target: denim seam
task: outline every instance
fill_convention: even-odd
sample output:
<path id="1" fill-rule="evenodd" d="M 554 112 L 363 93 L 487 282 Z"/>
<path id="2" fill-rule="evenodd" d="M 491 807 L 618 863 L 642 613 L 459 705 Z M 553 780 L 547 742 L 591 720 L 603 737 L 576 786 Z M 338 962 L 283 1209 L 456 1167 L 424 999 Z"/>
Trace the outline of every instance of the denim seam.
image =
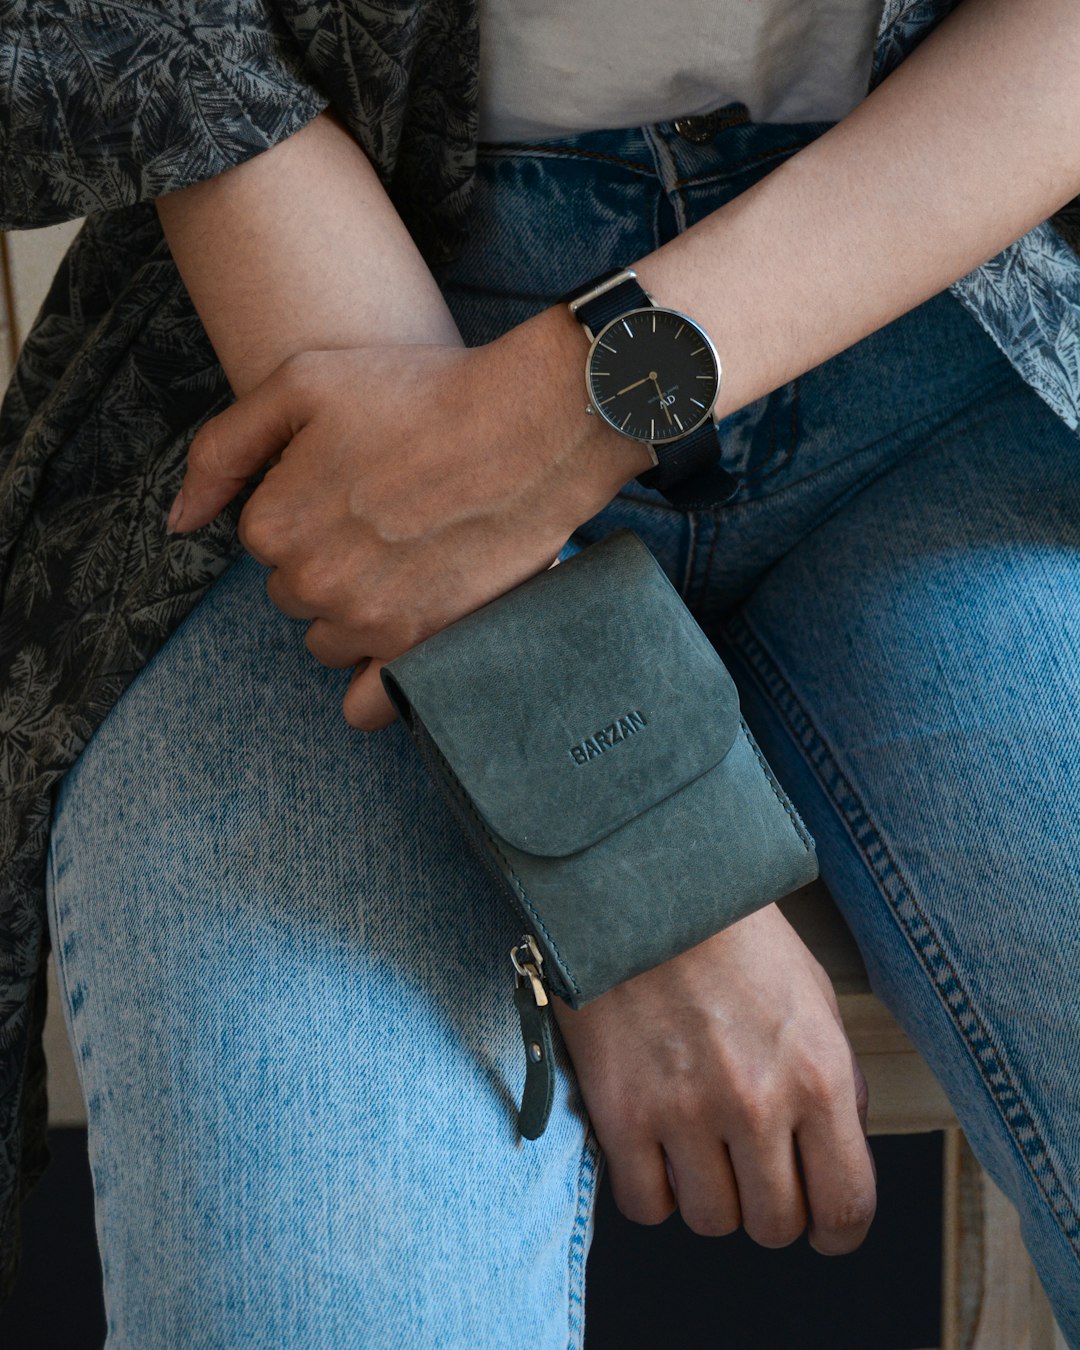
<path id="1" fill-rule="evenodd" d="M 688 529 L 687 552 L 683 578 L 680 590 L 681 595 L 685 601 L 690 595 L 693 578 L 698 536 L 700 528 L 700 521 L 697 513 L 692 511 L 686 514 Z"/>
<path id="2" fill-rule="evenodd" d="M 688 227 L 685 198 L 676 186 L 678 169 L 670 148 L 662 135 L 657 135 L 652 125 L 642 127 L 642 132 L 654 160 L 654 172 L 674 212 L 676 235 L 682 235 Z"/>
<path id="3" fill-rule="evenodd" d="M 506 142 L 485 142 L 480 147 L 479 153 L 500 157 L 535 154 L 543 157 L 588 158 L 614 163 L 648 176 L 657 177 L 656 166 L 631 160 L 624 157 L 587 149 L 542 142 Z M 673 179 L 670 185 L 673 189 L 704 185 L 735 175 L 749 167 L 772 158 L 782 158 L 806 147 L 813 141 L 800 140 L 779 147 L 725 162 L 724 167 Z M 648 124 L 641 129 L 647 131 L 653 124 Z"/>
<path id="4" fill-rule="evenodd" d="M 661 238 L 661 201 L 663 197 L 662 185 L 657 182 L 654 189 L 651 193 L 652 202 L 651 217 L 652 243 L 654 252 L 660 248 L 665 241 Z"/>
<path id="5" fill-rule="evenodd" d="M 518 154 L 527 155 L 531 152 L 543 152 L 543 157 L 561 158 L 589 158 L 617 164 L 650 177 L 655 177 L 655 169 L 651 165 L 630 160 L 623 157 L 586 149 L 538 143 L 496 142 L 487 144 L 497 148 L 496 157 L 513 157 Z"/>
<path id="6" fill-rule="evenodd" d="M 1080 1218 L 1002 1053 L 990 1035 L 931 922 L 919 904 L 895 857 L 880 837 L 862 801 L 793 688 L 768 653 L 764 642 L 743 613 L 725 623 L 724 633 L 736 647 L 790 729 L 834 805 L 927 976 L 947 1017 L 951 1020 L 998 1110 L 1016 1150 L 1049 1206 L 1075 1257 L 1080 1261 Z M 1020 1132 L 1031 1135 L 1027 1142 L 1019 1137 Z"/>
<path id="7" fill-rule="evenodd" d="M 721 532 L 719 522 L 714 514 L 711 521 L 712 532 L 708 549 L 699 576 L 699 583 L 697 589 L 696 603 L 699 608 L 703 606 L 706 597 L 718 542 Z"/>
<path id="8" fill-rule="evenodd" d="M 585 1136 L 580 1157 L 577 1190 L 577 1204 L 567 1252 L 568 1290 L 568 1350 L 581 1350 L 585 1325 L 586 1240 L 588 1233 L 590 1217 L 595 1200 L 597 1182 L 599 1146 L 591 1120 L 587 1118 Z"/>
<path id="9" fill-rule="evenodd" d="M 813 141 L 801 140 L 726 162 L 722 168 L 707 170 L 701 173 L 675 179 L 671 187 L 681 190 L 688 187 L 702 186 L 721 181 L 726 178 L 735 176 L 747 168 L 774 158 L 782 159 L 810 145 Z"/>
<path id="10" fill-rule="evenodd" d="M 972 390 L 962 404 L 950 408 L 943 418 L 940 410 L 934 410 L 852 452 L 855 456 L 877 450 L 879 459 L 883 448 L 891 443 L 899 447 L 901 459 L 931 445 L 935 439 L 975 402 L 985 399 L 1013 382 L 1016 373 L 1011 368 L 998 372 Z M 697 537 L 700 529 L 700 512 L 674 506 L 666 501 L 646 500 L 620 491 L 616 496 L 653 511 L 685 517 L 689 527 L 688 554 L 680 594 L 689 604 Z M 735 509 L 748 510 L 776 500 L 785 493 L 797 491 L 819 474 L 831 471 L 835 464 L 816 469 L 808 476 L 794 483 L 783 485 L 769 497 L 742 496 L 742 490 L 724 507 L 707 513 L 714 522 L 723 512 Z M 891 453 L 888 461 L 880 465 L 868 476 L 861 477 L 833 501 L 830 515 L 894 468 L 899 460 Z M 714 547 L 709 551 L 706 574 L 700 592 L 700 600 L 704 600 L 716 551 Z M 927 440 L 921 441 L 917 436 L 927 432 Z M 800 540 L 793 540 L 791 547 L 796 547 Z M 766 481 L 764 475 L 754 482 Z M 784 463 L 790 463 L 794 453 Z M 824 522 L 816 521 L 814 528 Z"/>
<path id="11" fill-rule="evenodd" d="M 58 988 L 60 992 L 65 1025 L 72 1051 L 81 1092 L 89 1121 L 93 1114 L 83 1073 L 84 1058 L 75 1023 L 77 1013 L 67 966 L 67 955 L 60 925 L 61 919 L 59 903 L 59 873 L 50 829 L 50 840 L 47 852 L 47 866 L 52 895 L 54 899 L 58 942 L 54 954 Z"/>
<path id="12" fill-rule="evenodd" d="M 58 899 L 58 889 L 59 875 L 56 864 L 55 849 L 51 836 L 53 831 L 50 826 L 50 836 L 46 856 L 46 863 L 51 893 L 56 902 L 57 932 L 58 942 L 53 952 L 56 970 L 58 988 L 65 1008 L 71 1008 L 70 987 L 66 966 L 66 956 L 63 949 L 64 945 L 59 926 L 60 913 Z M 74 1024 L 68 1026 L 68 1031 L 74 1045 Z"/>

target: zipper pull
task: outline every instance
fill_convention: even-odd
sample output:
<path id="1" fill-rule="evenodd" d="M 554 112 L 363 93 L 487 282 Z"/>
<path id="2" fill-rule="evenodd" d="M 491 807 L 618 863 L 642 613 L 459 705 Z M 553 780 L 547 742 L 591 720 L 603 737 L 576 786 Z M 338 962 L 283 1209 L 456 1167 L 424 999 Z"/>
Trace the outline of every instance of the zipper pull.
<path id="1" fill-rule="evenodd" d="M 523 934 L 519 944 L 511 949 L 511 958 L 515 972 L 514 1000 L 518 1011 L 526 1058 L 526 1078 L 518 1119 L 518 1127 L 523 1138 L 534 1139 L 540 1137 L 546 1127 L 553 1101 L 555 1082 L 550 1002 L 542 973 L 544 959 L 533 934 Z"/>

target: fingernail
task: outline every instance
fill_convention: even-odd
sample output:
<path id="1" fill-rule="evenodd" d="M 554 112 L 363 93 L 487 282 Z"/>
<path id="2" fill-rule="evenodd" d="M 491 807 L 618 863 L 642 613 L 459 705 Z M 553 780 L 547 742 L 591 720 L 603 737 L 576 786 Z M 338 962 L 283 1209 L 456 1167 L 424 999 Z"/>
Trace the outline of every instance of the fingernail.
<path id="1" fill-rule="evenodd" d="M 166 532 L 171 535 L 177 528 L 183 513 L 184 500 L 182 488 L 177 494 L 171 506 L 167 521 Z"/>

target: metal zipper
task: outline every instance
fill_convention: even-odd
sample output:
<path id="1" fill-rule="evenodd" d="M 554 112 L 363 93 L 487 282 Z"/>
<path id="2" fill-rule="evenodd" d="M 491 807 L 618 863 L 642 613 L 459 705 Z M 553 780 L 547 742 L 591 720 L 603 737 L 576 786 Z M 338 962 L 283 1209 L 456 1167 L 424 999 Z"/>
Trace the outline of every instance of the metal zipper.
<path id="1" fill-rule="evenodd" d="M 518 1115 L 518 1128 L 525 1138 L 536 1139 L 542 1134 L 546 1126 L 554 1096 L 554 1071 L 550 997 L 543 972 L 544 958 L 534 935 L 527 931 L 509 951 L 515 974 L 514 999 L 518 1011 L 526 1061 L 525 1083 Z"/>

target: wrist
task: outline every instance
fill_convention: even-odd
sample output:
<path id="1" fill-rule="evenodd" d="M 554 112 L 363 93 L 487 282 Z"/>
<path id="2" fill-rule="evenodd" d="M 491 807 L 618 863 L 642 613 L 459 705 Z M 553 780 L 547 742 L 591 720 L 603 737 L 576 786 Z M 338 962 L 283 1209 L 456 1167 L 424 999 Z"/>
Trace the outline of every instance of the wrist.
<path id="1" fill-rule="evenodd" d="M 626 482 L 648 469 L 653 461 L 645 444 L 622 435 L 601 418 L 585 412 L 588 401 L 584 373 L 588 342 L 585 334 L 566 306 L 558 303 L 502 335 L 494 345 L 501 347 L 503 373 L 521 393 L 521 409 L 530 443 L 541 446 L 566 489 L 567 504 L 577 526 L 605 506 Z"/>
<path id="2" fill-rule="evenodd" d="M 781 928 L 789 935 L 792 929 L 778 904 L 774 902 L 755 910 L 692 947 L 611 988 L 581 1008 L 573 1009 L 557 995 L 551 995 L 552 1012 L 560 1026 L 587 1020 L 591 1009 L 614 1007 L 626 999 L 634 1000 L 681 990 L 694 991 L 720 964 L 729 963 L 737 967 L 746 963 L 754 952 L 780 950 Z"/>

